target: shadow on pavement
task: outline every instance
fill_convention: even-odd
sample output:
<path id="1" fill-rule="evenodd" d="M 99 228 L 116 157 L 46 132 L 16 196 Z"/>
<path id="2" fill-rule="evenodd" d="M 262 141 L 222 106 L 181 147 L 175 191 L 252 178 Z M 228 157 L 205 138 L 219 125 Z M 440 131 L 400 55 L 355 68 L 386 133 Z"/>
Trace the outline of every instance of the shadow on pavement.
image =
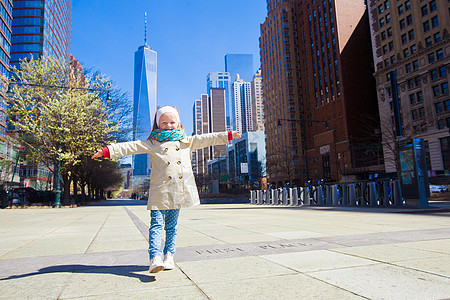
<path id="1" fill-rule="evenodd" d="M 143 200 L 125 199 L 110 199 L 94 203 L 85 206 L 146 206 L 147 204 L 147 200 Z"/>
<path id="2" fill-rule="evenodd" d="M 70 272 L 84 274 L 90 274 L 94 273 L 101 274 L 109 274 L 128 277 L 136 278 L 143 282 L 151 282 L 155 281 L 155 276 L 134 273 L 144 271 L 148 272 L 148 266 L 129 265 L 123 266 L 106 266 L 84 265 L 60 265 L 56 266 L 47 267 L 43 268 L 36 272 L 29 273 L 18 275 L 14 275 L 4 278 L 0 278 L 0 281 L 22 278 L 31 276 L 40 275 L 48 273 L 57 273 Z"/>

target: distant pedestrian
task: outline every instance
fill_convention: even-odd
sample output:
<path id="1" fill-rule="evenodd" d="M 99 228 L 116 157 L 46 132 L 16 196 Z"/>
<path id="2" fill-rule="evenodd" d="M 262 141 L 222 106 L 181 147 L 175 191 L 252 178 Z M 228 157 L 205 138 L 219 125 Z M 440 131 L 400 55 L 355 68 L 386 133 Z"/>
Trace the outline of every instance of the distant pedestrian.
<path id="1" fill-rule="evenodd" d="M 149 232 L 149 241 L 150 273 L 156 273 L 164 269 L 174 269 L 173 256 L 175 252 L 175 247 L 177 232 L 177 226 L 180 208 L 192 206 L 200 204 L 199 198 L 190 160 L 191 151 L 215 145 L 225 145 L 228 141 L 242 137 L 236 132 L 224 132 L 190 136 L 186 136 L 181 126 L 178 110 L 172 106 L 163 106 L 156 111 L 151 133 L 147 140 L 113 144 L 99 150 L 91 158 L 98 158 L 102 157 L 114 159 L 125 156 L 146 153 L 150 154 L 151 166 L 151 172 L 149 194 L 147 208 L 150 212 L 151 220 Z M 163 251 L 161 247 L 162 229 L 163 225 L 166 233 L 165 245 Z M 164 261 L 160 258 L 164 253 Z"/>

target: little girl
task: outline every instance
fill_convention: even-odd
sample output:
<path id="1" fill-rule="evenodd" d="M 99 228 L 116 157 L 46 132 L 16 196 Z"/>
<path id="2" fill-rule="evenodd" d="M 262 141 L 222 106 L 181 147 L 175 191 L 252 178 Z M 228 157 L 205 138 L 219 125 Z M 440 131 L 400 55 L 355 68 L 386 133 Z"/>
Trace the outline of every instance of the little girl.
<path id="1" fill-rule="evenodd" d="M 177 225 L 180 208 L 192 206 L 200 204 L 199 198 L 190 160 L 191 151 L 215 145 L 223 145 L 234 138 L 238 140 L 241 136 L 236 132 L 224 132 L 190 136 L 186 136 L 180 124 L 179 112 L 174 106 L 163 106 L 156 111 L 151 134 L 146 141 L 136 141 L 114 144 L 98 150 L 91 158 L 105 157 L 113 159 L 125 156 L 146 153 L 150 154 L 151 168 L 149 195 L 147 209 L 151 211 L 151 222 L 149 232 L 149 241 L 150 273 L 156 273 L 164 269 L 174 269 L 173 256 L 175 252 L 175 247 L 177 232 Z M 163 224 L 166 233 L 165 246 L 161 251 L 161 241 Z M 164 253 L 164 261 L 160 258 Z"/>

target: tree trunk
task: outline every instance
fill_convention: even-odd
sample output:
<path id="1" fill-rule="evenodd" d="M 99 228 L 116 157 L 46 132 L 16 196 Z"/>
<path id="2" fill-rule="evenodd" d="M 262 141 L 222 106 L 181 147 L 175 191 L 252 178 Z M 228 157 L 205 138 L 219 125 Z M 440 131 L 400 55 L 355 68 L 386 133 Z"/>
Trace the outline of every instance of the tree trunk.
<path id="1" fill-rule="evenodd" d="M 73 191 L 75 203 L 79 203 L 78 194 L 78 190 L 77 186 L 78 182 L 78 177 L 75 175 L 72 176 L 73 187 Z"/>
<path id="2" fill-rule="evenodd" d="M 69 205 L 70 203 L 70 180 L 68 174 L 60 174 L 63 176 L 61 176 L 63 180 L 63 201 L 62 199 L 63 205 Z"/>

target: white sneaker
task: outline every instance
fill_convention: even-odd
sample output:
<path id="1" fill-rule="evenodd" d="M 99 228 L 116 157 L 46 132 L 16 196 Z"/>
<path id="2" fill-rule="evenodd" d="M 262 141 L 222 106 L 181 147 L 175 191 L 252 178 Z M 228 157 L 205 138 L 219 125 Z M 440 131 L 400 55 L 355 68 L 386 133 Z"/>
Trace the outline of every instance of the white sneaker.
<path id="1" fill-rule="evenodd" d="M 162 261 L 160 256 L 156 256 L 150 260 L 150 264 L 149 271 L 151 273 L 157 273 L 163 270 L 164 269 L 164 265 Z"/>
<path id="2" fill-rule="evenodd" d="M 173 256 L 169 251 L 168 253 L 164 255 L 164 269 L 166 270 L 170 270 L 174 269 L 174 261 Z"/>

